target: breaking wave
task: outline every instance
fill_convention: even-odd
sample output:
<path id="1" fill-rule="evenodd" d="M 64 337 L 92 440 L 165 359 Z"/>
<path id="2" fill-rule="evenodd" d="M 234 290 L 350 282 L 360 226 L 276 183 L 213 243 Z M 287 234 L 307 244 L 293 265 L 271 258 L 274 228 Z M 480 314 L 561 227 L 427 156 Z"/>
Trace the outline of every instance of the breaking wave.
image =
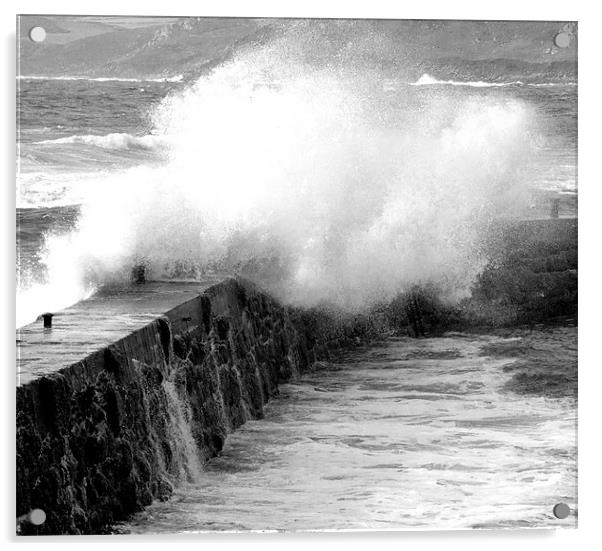
<path id="1" fill-rule="evenodd" d="M 133 264 L 145 263 L 150 277 L 200 277 L 212 269 L 251 276 L 285 301 L 308 306 L 325 300 L 353 310 L 388 299 L 409 286 L 423 282 L 433 283 L 450 302 L 466 295 L 485 262 L 480 244 L 490 222 L 513 211 L 526 200 L 525 169 L 538 134 L 530 106 L 519 99 L 451 94 L 429 94 L 405 85 L 395 95 L 381 93 L 383 76 L 372 64 L 354 64 L 348 51 L 343 62 L 313 62 L 324 43 L 323 28 L 308 28 L 301 22 L 280 39 L 246 49 L 184 89 L 166 97 L 153 113 L 153 132 L 170 152 L 169 160 L 159 167 L 140 166 L 106 176 L 101 184 L 88 187 L 76 231 L 49 244 L 48 263 L 68 267 L 72 275 L 64 279 L 81 281 L 82 292 L 116 278 L 129 278 Z M 113 135 L 91 139 L 129 146 L 129 138 Z M 354 34 L 344 35 L 341 48 L 348 49 Z M 370 40 L 363 40 L 360 48 L 370 48 Z"/>
<path id="2" fill-rule="evenodd" d="M 415 82 L 409 84 L 413 86 L 430 86 L 439 85 L 462 86 L 479 88 L 496 87 L 523 86 L 543 87 L 566 86 L 576 86 L 576 82 L 557 82 L 535 83 L 528 83 L 518 80 L 507 82 L 479 81 L 467 81 L 445 80 L 439 80 L 432 76 L 426 73 L 425 73 Z"/>
<path id="3" fill-rule="evenodd" d="M 143 149 L 157 149 L 166 145 L 160 136 L 153 135 L 135 136 L 124 133 L 112 133 L 104 136 L 92 135 L 76 135 L 50 140 L 44 140 L 34 143 L 39 144 L 78 144 L 94 146 L 115 150 L 123 150 L 136 148 Z"/>

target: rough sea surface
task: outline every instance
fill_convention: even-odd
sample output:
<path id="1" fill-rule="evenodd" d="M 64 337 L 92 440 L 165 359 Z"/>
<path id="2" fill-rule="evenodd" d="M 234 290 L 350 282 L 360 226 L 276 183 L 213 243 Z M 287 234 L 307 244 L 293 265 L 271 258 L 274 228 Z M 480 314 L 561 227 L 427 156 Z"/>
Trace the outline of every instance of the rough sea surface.
<path id="1" fill-rule="evenodd" d="M 576 400 L 572 395 L 549 397 L 545 393 L 527 394 L 507 390 L 512 375 L 504 370 L 519 361 L 534 362 L 543 351 L 576 373 L 576 327 L 516 332 L 513 337 L 479 336 L 458 333 L 422 340 L 405 338 L 391 339 L 384 345 L 347 354 L 338 361 L 324 365 L 297 383 L 282 385 L 280 396 L 267 406 L 265 419 L 248 422 L 229 437 L 221 455 L 204 466 L 200 482 L 179 488 L 169 502 L 155 503 L 126 523 L 115 527 L 118 533 L 151 533 L 266 530 L 360 530 L 577 527 Z M 566 502 L 572 510 L 569 517 L 559 521 L 551 511 L 556 503 Z M 504 347 L 505 354 L 488 355 L 490 347 Z"/>

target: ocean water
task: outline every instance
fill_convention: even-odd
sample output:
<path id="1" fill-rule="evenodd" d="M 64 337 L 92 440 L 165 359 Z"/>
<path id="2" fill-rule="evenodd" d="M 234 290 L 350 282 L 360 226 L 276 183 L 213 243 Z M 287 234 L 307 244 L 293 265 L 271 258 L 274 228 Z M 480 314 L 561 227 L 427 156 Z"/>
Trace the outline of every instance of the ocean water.
<path id="1" fill-rule="evenodd" d="M 17 326 L 31 322 L 43 311 L 63 308 L 89 295 L 97 287 L 85 285 L 80 274 L 74 274 L 70 264 L 63 265 L 62 256 L 53 264 L 49 250 L 53 239 L 72 234 L 76 229 L 82 205 L 90 188 L 102 186 L 105 180 L 132 167 L 143 165 L 153 167 L 162 161 L 162 153 L 151 145 L 152 138 L 145 140 L 151 126 L 148 114 L 170 91 L 178 87 L 177 83 L 155 82 L 41 79 L 18 79 L 17 130 L 17 273 Z"/>
<path id="2" fill-rule="evenodd" d="M 241 74 L 241 68 L 259 61 L 244 59 L 195 82 L 18 79 L 17 274 L 18 298 L 17 324 L 29 323 L 42 311 L 64 307 L 89 294 L 110 277 L 124 277 L 134 261 L 146 261 L 160 277 L 174 277 L 174 266 L 185 267 L 180 276 L 194 277 L 206 267 L 229 262 L 225 269 L 242 266 L 259 257 L 295 259 L 273 279 L 288 281 L 283 288 L 275 286 L 272 291 L 306 304 L 335 296 L 342 304 L 357 296 L 362 302 L 394 295 L 403 285 L 427 278 L 451 278 L 454 289 L 465 289 L 482 265 L 467 252 L 476 248 L 478 224 L 496 215 L 547 216 L 547 202 L 541 209 L 537 197 L 561 194 L 561 216 L 576 216 L 577 90 L 575 83 L 440 82 L 426 74 L 416 82 L 319 73 L 304 78 Z M 366 254 L 382 248 L 382 257 L 371 259 L 376 271 L 364 273 Z M 428 265 L 420 274 L 406 268 L 416 263 Z M 471 268 L 462 273 L 452 273 L 460 263 Z M 392 254 L 400 261 L 388 268 Z"/>
<path id="3" fill-rule="evenodd" d="M 507 368 L 519 361 L 516 352 L 528 342 L 519 359 L 529 362 L 531 350 L 546 350 L 553 359 L 576 371 L 576 327 L 517 332 L 510 337 L 457 334 L 422 340 L 399 338 L 374 348 L 351 353 L 296 382 L 282 385 L 280 395 L 267 406 L 265 419 L 248 422 L 229 437 L 221 454 L 203 466 L 199 483 L 180 486 L 170 501 L 155 503 L 129 521 L 114 527 L 117 533 L 154 533 L 267 530 L 366 530 L 577 527 L 576 400 L 570 395 L 553 398 L 510 391 L 507 387 L 512 375 Z M 571 514 L 563 520 L 555 518 L 551 509 L 561 501 L 570 506 Z M 504 345 L 508 351 L 505 356 L 487 356 L 487 346 Z"/>
<path id="4" fill-rule="evenodd" d="M 161 162 L 160 150 L 153 150 L 152 138 L 144 140 L 151 130 L 150 112 L 166 94 L 178 86 L 172 83 L 82 80 L 32 79 L 18 79 L 18 157 L 17 206 L 27 208 L 73 205 L 83 202 L 87 182 L 101 180 L 107 173 L 142 164 Z"/>

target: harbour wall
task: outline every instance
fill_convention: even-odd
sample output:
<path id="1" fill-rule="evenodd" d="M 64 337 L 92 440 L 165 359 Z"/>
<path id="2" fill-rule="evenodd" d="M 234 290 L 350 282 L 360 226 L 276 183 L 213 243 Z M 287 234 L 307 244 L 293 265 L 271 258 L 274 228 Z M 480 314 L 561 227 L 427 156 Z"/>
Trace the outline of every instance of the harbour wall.
<path id="1" fill-rule="evenodd" d="M 202 479 L 202 463 L 222 450 L 228 434 L 248 420 L 261 418 L 267 401 L 278 392 L 279 383 L 293 379 L 336 350 L 379 334 L 378 322 L 367 316 L 345 317 L 319 310 L 299 310 L 281 305 L 251 283 L 240 279 L 228 279 L 169 311 L 141 329 L 61 370 L 34 380 L 17 388 L 17 516 L 26 515 L 31 509 L 43 509 L 47 520 L 40 526 L 24 523 L 20 527 L 20 534 L 95 534 L 108 532 L 111 526 L 157 500 L 167 500 L 178 484 Z"/>

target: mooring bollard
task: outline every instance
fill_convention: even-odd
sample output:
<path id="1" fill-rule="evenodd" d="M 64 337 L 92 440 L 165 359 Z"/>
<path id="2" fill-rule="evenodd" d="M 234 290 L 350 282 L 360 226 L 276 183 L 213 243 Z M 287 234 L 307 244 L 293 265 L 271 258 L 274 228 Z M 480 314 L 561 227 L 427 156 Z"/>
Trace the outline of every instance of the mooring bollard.
<path id="1" fill-rule="evenodd" d="M 52 319 L 54 314 L 52 313 L 47 312 L 42 314 L 44 328 L 52 328 Z"/>
<path id="2" fill-rule="evenodd" d="M 135 284 L 142 284 L 146 283 L 146 279 L 145 266 L 141 264 L 140 265 L 136 265 L 132 270 L 132 278 Z"/>
<path id="3" fill-rule="evenodd" d="M 425 336 L 425 332 L 423 323 L 422 319 L 422 315 L 418 301 L 415 295 L 413 300 L 415 312 L 417 332 L 419 336 Z"/>
<path id="4" fill-rule="evenodd" d="M 559 213 L 560 199 L 556 198 L 552 200 L 551 212 L 550 214 L 551 218 L 555 219 L 559 218 Z"/>

